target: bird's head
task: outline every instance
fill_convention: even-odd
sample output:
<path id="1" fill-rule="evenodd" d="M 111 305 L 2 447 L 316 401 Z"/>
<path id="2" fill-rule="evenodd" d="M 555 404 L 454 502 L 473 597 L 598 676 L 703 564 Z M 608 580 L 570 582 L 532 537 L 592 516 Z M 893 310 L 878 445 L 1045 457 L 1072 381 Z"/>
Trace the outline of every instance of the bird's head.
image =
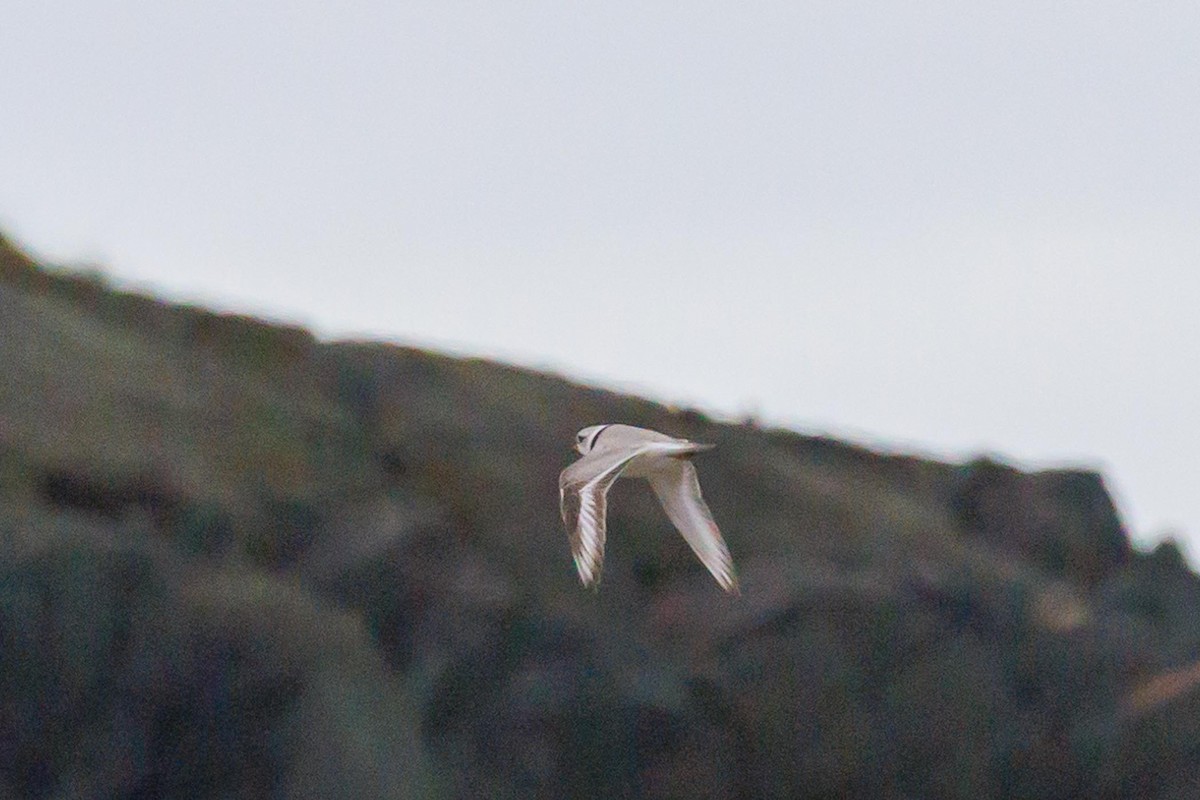
<path id="1" fill-rule="evenodd" d="M 600 431 L 608 425 L 593 425 L 582 429 L 577 433 L 576 438 L 575 449 L 581 454 L 585 455 L 590 452 Z"/>

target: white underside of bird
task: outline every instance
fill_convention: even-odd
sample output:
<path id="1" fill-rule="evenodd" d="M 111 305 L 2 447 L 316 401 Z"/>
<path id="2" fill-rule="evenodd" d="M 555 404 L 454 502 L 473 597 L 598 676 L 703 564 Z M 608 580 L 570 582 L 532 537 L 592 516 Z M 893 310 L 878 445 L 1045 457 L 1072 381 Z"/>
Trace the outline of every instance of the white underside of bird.
<path id="1" fill-rule="evenodd" d="M 697 473 L 691 457 L 714 446 L 671 437 L 653 430 L 618 424 L 592 425 L 578 432 L 575 448 L 583 457 L 563 470 L 559 478 L 561 514 L 570 539 L 575 564 L 584 585 L 598 585 L 602 569 L 606 532 L 607 492 L 618 477 L 643 478 L 648 481 L 669 518 L 702 563 L 727 592 L 738 592 L 738 586 L 731 556 L 711 513 L 701 494 Z"/>

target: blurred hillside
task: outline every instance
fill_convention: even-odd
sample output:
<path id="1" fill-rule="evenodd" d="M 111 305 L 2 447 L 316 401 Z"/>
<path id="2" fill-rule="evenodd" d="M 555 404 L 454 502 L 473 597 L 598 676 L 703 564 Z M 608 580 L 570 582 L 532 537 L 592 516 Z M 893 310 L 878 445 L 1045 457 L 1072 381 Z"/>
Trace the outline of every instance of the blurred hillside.
<path id="1" fill-rule="evenodd" d="M 112 291 L 100 278 L 48 269 L 0 242 L 0 798 L 310 797 L 315 798 L 867 798 L 1168 798 L 1200 796 L 1200 583 L 1171 543 L 1137 554 L 1098 474 L 1073 470 L 1027 474 L 990 460 L 950 464 L 876 453 L 820 437 L 728 424 L 533 372 L 388 345 L 318 342 L 306 332 Z M 624 421 L 719 445 L 697 459 L 706 495 L 740 568 L 742 597 L 725 596 L 674 532 L 645 487 L 629 481 L 614 487 L 604 584 L 597 594 L 579 587 L 558 517 L 556 479 L 578 428 L 600 421 Z"/>

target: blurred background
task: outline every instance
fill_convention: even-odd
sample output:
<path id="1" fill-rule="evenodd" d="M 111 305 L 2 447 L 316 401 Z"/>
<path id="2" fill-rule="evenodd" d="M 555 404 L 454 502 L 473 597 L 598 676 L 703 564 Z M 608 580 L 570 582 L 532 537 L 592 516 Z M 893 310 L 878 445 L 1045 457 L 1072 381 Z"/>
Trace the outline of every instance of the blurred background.
<path id="1" fill-rule="evenodd" d="M 445 797 L 1194 797 L 1200 589 L 1188 561 L 1199 556 L 1200 164 L 1200 11 L 1193 5 L 934 3 L 701 4 L 211 3 L 194 7 L 66 0 L 8 9 L 0 58 L 0 471 L 1 797 L 416 796 Z M 719 444 L 698 463 L 705 491 L 742 572 L 743 597 L 723 598 L 641 486 L 615 489 L 606 581 L 598 595 L 578 588 L 557 514 L 556 480 L 578 427 L 615 419 Z"/>

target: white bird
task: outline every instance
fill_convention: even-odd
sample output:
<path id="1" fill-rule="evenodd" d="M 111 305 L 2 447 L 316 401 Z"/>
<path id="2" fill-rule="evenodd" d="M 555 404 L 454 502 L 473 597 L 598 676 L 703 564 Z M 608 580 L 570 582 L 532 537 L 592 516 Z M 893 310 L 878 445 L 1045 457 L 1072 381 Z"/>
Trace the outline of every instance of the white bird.
<path id="1" fill-rule="evenodd" d="M 584 586 L 597 584 L 601 573 L 606 533 L 606 499 L 608 490 L 617 478 L 623 476 L 647 479 L 669 518 L 704 565 L 727 592 L 738 593 L 738 587 L 731 556 L 701 492 L 692 456 L 715 446 L 671 437 L 655 431 L 621 424 L 606 424 L 586 427 L 578 432 L 575 448 L 583 457 L 562 471 L 559 479 L 561 514 L 569 536 L 575 564 Z"/>

